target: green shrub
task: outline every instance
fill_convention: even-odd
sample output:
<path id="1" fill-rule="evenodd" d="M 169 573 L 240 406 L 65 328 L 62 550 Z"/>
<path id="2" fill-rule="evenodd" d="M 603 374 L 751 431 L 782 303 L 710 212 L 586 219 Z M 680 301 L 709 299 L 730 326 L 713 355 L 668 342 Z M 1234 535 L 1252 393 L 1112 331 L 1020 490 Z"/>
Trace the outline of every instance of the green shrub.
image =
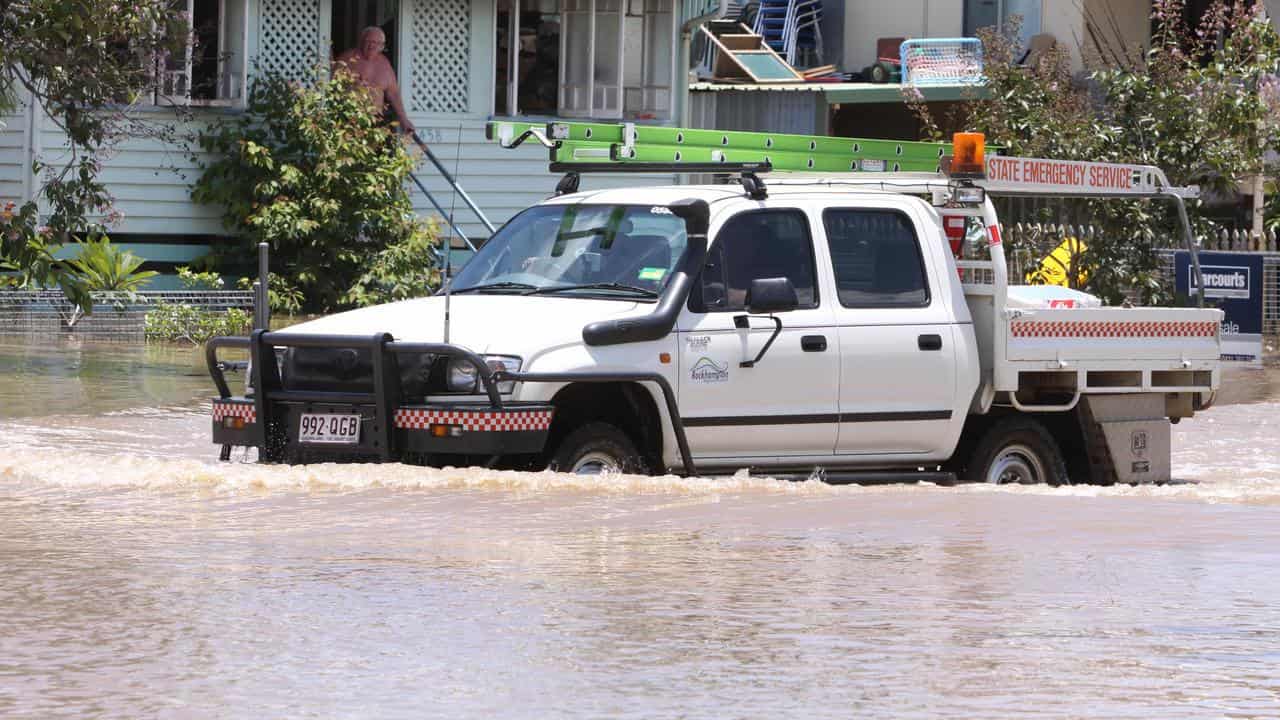
<path id="1" fill-rule="evenodd" d="M 301 312 L 304 297 L 302 291 L 290 283 L 283 277 L 275 273 L 268 273 L 268 306 L 273 313 L 282 312 L 292 316 Z M 255 278 L 243 277 L 237 281 L 237 288 L 241 290 L 252 290 Z"/>
<path id="2" fill-rule="evenodd" d="M 416 218 L 405 185 L 415 162 L 400 139 L 379 120 L 363 88 L 344 71 L 329 77 L 319 69 L 309 84 L 298 84 L 268 71 L 255 81 L 244 113 L 216 124 L 199 136 L 199 146 L 207 153 L 196 158 L 205 170 L 191 192 L 197 202 L 222 206 L 224 224 L 239 240 L 232 261 L 252 264 L 258 242 L 268 243 L 286 284 L 302 290 L 307 311 L 326 311 L 347 306 L 368 296 L 356 287 L 374 268 L 380 253 L 392 247 L 419 247 L 430 244 L 428 224 Z M 413 262 L 415 278 L 432 266 L 435 254 L 425 251 Z M 430 287 L 419 287 L 418 294 L 428 294 Z"/>
<path id="3" fill-rule="evenodd" d="M 425 289 L 439 286 L 441 272 L 423 259 L 433 257 L 438 227 L 431 222 L 428 232 L 414 234 L 389 246 L 374 256 L 361 274 L 343 297 L 343 302 L 359 306 L 364 306 L 407 299 L 424 295 Z"/>
<path id="4" fill-rule="evenodd" d="M 187 266 L 177 267 L 177 277 L 184 288 L 192 290 L 208 290 L 215 291 L 224 289 L 224 282 L 218 273 L 211 271 L 196 271 Z"/>
<path id="5" fill-rule="evenodd" d="M 145 317 L 145 335 L 148 340 L 189 343 L 199 345 L 216 336 L 229 335 L 244 335 L 250 330 L 251 316 L 243 310 L 234 308 L 220 312 L 204 310 L 187 304 L 162 304 L 149 311 Z"/>
<path id="6" fill-rule="evenodd" d="M 90 292 L 115 292 L 134 293 L 149 283 L 158 273 L 154 271 L 139 271 L 138 268 L 146 261 L 127 251 L 122 251 L 112 245 L 108 237 L 103 235 L 77 243 L 79 250 L 76 257 L 66 262 L 72 273 L 77 277 L 84 289 Z"/>

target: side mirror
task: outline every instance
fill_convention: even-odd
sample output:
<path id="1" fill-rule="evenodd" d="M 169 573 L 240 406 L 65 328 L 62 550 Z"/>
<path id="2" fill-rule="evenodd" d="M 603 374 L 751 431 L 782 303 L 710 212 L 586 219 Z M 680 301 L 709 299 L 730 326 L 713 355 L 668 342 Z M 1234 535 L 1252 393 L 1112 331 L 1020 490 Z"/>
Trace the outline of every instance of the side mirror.
<path id="1" fill-rule="evenodd" d="M 770 314 L 798 309 L 799 303 L 795 289 L 789 278 L 783 277 L 774 278 L 758 278 L 751 281 L 745 300 L 748 312 L 755 314 Z"/>

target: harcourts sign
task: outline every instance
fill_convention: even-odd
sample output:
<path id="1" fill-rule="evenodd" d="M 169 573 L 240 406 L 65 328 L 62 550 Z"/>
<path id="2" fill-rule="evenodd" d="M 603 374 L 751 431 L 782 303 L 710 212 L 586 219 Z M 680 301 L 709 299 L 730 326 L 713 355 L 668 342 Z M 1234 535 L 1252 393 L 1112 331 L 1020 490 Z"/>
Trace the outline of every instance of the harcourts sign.
<path id="1" fill-rule="evenodd" d="M 1205 306 L 1223 309 L 1225 316 L 1222 325 L 1222 359 L 1261 364 L 1262 346 L 1263 298 L 1262 291 L 1264 256 L 1248 253 L 1211 253 L 1201 252 L 1199 258 L 1204 285 Z M 1201 289 L 1196 285 L 1189 252 L 1179 250 L 1175 255 L 1176 291 L 1192 305 Z"/>
<path id="2" fill-rule="evenodd" d="M 1221 298 L 1237 298 L 1246 299 L 1250 298 L 1251 282 L 1251 267 L 1212 266 L 1202 264 L 1201 267 L 1206 299 Z M 1194 268 L 1189 264 L 1187 270 L 1187 287 L 1195 287 Z"/>

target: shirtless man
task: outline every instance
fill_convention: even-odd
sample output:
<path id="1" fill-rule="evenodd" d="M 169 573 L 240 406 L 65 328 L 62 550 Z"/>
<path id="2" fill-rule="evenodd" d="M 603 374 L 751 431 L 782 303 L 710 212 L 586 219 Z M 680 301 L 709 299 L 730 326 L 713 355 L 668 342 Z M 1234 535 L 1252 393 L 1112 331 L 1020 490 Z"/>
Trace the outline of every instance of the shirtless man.
<path id="1" fill-rule="evenodd" d="M 379 27 L 368 27 L 361 31 L 357 47 L 342 54 L 335 62 L 335 67 L 345 66 L 367 89 L 372 103 L 379 115 L 385 114 L 387 105 L 391 106 L 403 132 L 411 134 L 417 130 L 405 113 L 395 73 L 388 60 L 383 54 L 386 44 L 385 33 Z"/>

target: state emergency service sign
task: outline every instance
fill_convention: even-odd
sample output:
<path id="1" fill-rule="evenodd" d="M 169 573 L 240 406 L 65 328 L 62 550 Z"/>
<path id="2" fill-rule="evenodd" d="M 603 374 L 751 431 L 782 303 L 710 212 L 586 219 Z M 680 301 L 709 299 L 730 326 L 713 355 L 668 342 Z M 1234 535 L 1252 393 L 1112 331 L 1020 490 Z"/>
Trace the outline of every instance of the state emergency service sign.
<path id="1" fill-rule="evenodd" d="M 1154 168 L 1138 165 L 1014 157 L 993 155 L 986 158 L 986 179 L 983 184 L 989 192 L 1023 192 L 1033 190 L 1037 193 L 1120 195 L 1130 194 L 1145 195 L 1159 192 L 1161 183 Z"/>
<path id="2" fill-rule="evenodd" d="M 1263 286 L 1263 256 L 1250 253 L 1228 253 L 1198 252 L 1204 287 L 1205 306 L 1221 308 L 1225 315 L 1222 325 L 1222 359 L 1259 364 L 1262 360 Z M 1175 256 L 1176 290 L 1180 297 L 1186 298 L 1189 305 L 1194 305 L 1199 289 L 1195 284 L 1194 271 L 1188 251 L 1176 251 Z"/>

